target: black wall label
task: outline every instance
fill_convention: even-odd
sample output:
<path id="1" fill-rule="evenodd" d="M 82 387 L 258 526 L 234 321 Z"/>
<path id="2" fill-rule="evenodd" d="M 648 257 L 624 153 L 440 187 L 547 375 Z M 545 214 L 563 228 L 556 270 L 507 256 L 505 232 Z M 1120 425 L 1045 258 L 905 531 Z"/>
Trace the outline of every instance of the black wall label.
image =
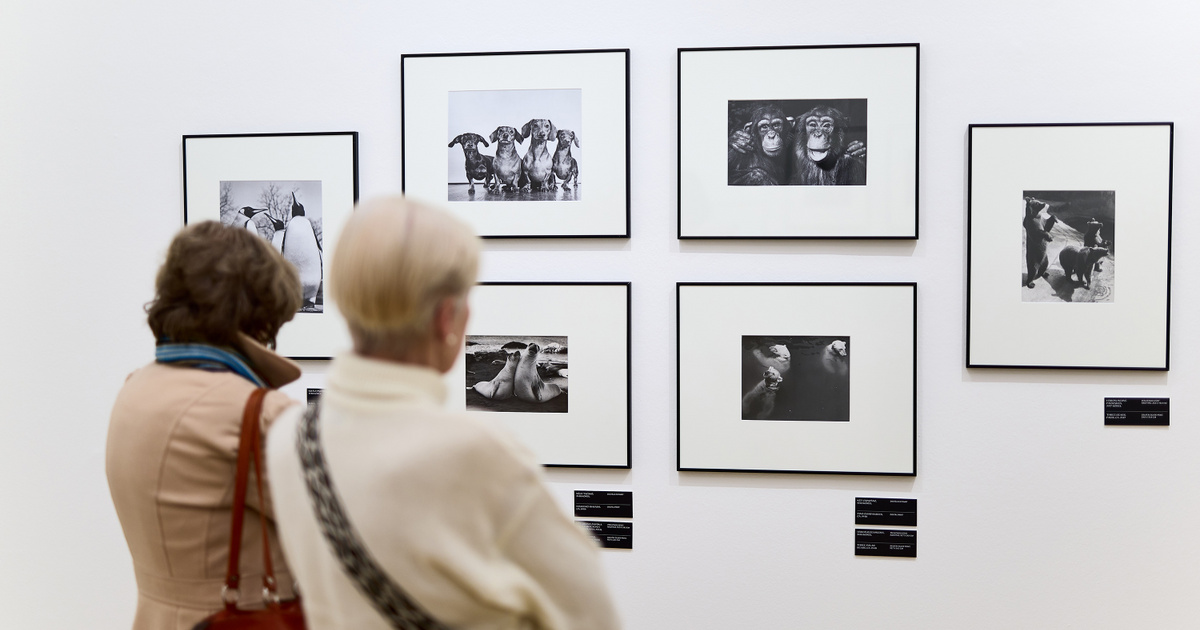
<path id="1" fill-rule="evenodd" d="M 577 521 L 581 526 L 585 528 L 600 545 L 602 548 L 633 549 L 632 536 L 632 523 L 623 522 Z"/>
<path id="2" fill-rule="evenodd" d="M 1169 426 L 1169 398 L 1115 398 L 1105 397 L 1104 402 L 1104 417 L 1105 425 L 1130 425 Z"/>
<path id="3" fill-rule="evenodd" d="M 880 556 L 916 558 L 917 544 L 917 532 L 913 530 L 899 530 L 855 529 L 855 556 Z"/>
<path id="4" fill-rule="evenodd" d="M 879 498 L 859 498 L 855 499 L 855 525 L 864 525 L 917 526 L 917 499 Z"/>
<path id="5" fill-rule="evenodd" d="M 309 407 L 316 405 L 323 391 L 321 388 L 307 388 L 306 393 L 306 402 Z"/>
<path id="6" fill-rule="evenodd" d="M 574 496 L 574 516 L 581 516 L 615 518 L 633 518 L 633 500 L 631 491 L 590 491 L 576 490 Z"/>

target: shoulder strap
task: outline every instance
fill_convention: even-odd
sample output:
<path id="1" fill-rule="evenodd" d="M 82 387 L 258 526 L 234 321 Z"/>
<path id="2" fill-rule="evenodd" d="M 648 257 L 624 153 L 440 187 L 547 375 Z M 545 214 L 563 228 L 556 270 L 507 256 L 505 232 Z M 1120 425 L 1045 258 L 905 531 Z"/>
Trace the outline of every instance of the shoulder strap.
<path id="1" fill-rule="evenodd" d="M 222 591 L 222 597 L 227 608 L 235 608 L 240 580 L 239 567 L 240 551 L 249 473 L 252 460 L 257 469 L 256 482 L 260 501 L 264 501 L 262 474 L 260 422 L 264 398 L 268 390 L 264 388 L 257 388 L 251 393 L 244 410 L 239 441 L 231 524 L 230 548 L 225 585 Z M 262 527 L 264 572 L 263 576 L 264 600 L 269 604 L 278 603 L 264 505 L 259 518 Z"/>
<path id="2" fill-rule="evenodd" d="M 309 408 L 298 425 L 297 448 L 313 510 L 324 538 L 329 543 L 347 575 L 354 583 L 360 592 L 393 627 L 402 630 L 450 630 L 427 612 L 384 572 L 365 547 L 346 514 L 327 470 L 325 457 L 320 443 L 317 404 Z"/>

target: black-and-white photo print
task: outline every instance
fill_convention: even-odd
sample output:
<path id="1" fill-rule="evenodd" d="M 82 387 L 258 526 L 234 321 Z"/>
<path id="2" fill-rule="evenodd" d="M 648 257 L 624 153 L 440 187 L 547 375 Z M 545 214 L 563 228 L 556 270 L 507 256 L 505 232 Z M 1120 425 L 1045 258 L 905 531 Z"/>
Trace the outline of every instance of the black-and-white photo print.
<path id="1" fill-rule="evenodd" d="M 568 345 L 566 336 L 504 336 L 468 335 L 466 339 L 466 408 L 474 410 L 504 412 L 533 412 L 566 413 L 568 409 Z"/>
<path id="2" fill-rule="evenodd" d="M 1022 275 L 1022 302 L 1069 302 L 1080 303 L 1113 302 L 1115 293 L 1115 191 L 1054 191 L 1032 190 L 1023 192 Z"/>
<path id="3" fill-rule="evenodd" d="M 850 338 L 846 336 L 742 336 L 742 420 L 849 421 Z"/>
<path id="4" fill-rule="evenodd" d="M 581 147 L 582 123 L 582 89 L 551 89 L 547 90 L 489 90 L 451 91 L 448 96 L 448 201 L 576 201 L 581 199 L 581 175 L 585 171 Z"/>
<path id="5" fill-rule="evenodd" d="M 303 292 L 303 302 L 300 312 L 323 312 L 323 245 L 321 181 L 220 181 L 220 220 L 224 225 L 241 227 L 254 232 L 273 244 L 278 251 L 298 269 Z"/>
<path id="6" fill-rule="evenodd" d="M 728 105 L 728 186 L 826 186 L 866 185 L 867 179 L 867 99 L 803 99 L 799 100 L 729 100 Z"/>

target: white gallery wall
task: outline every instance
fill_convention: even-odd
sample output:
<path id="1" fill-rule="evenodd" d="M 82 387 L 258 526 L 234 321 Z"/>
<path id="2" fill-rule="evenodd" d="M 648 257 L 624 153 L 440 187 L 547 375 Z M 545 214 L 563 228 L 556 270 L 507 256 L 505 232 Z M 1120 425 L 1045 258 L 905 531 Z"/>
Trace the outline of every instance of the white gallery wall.
<path id="1" fill-rule="evenodd" d="M 79 2 L 3 0 L 0 13 L 0 269 L 5 306 L 0 322 L 0 626 L 18 628 L 129 628 L 137 596 L 131 565 L 103 474 L 108 410 L 126 374 L 152 358 L 153 342 L 141 313 L 167 242 L 182 223 L 181 138 L 183 134 L 351 130 L 360 132 L 360 184 L 364 198 L 400 190 L 400 53 L 589 48 L 630 48 L 632 239 L 487 241 L 482 279 L 492 281 L 632 281 L 633 468 L 627 471 L 549 470 L 553 490 L 566 506 L 574 488 L 634 491 L 635 549 L 603 553 L 612 588 L 627 628 L 1191 628 L 1200 612 L 1200 426 L 1200 328 L 1195 273 L 1200 273 L 1200 196 L 1193 184 L 1200 161 L 1200 85 L 1193 76 L 1200 57 L 1200 4 L 1179 1 L 839 2 L 464 2 Z M 1166 373 L 964 369 L 966 134 L 970 122 L 1174 121 L 1175 137 L 1171 370 Z M 676 48 L 682 47 L 920 42 L 920 240 L 909 242 L 681 242 L 676 239 Z M 919 287 L 918 474 L 915 478 L 675 472 L 675 282 L 680 281 L 916 281 Z M 918 559 L 853 557 L 853 505 L 855 496 L 914 497 L 920 501 Z M 1170 396 L 1175 416 L 1169 429 L 1104 427 L 1101 414 L 1104 396 Z M 1139 147 L 1112 147 L 1111 160 L 1137 162 Z M 303 382 L 319 386 L 325 365 L 313 363 Z M 826 68 L 796 67 L 780 72 L 820 74 Z M 1056 146 L 1029 146 L 1030 153 L 1056 152 Z M 1042 326 L 1070 328 L 1072 321 L 1047 321 Z"/>

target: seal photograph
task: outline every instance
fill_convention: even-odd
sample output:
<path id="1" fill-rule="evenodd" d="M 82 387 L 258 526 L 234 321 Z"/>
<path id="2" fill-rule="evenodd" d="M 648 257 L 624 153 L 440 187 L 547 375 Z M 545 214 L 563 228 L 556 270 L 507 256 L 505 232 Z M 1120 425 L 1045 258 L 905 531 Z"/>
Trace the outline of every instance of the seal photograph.
<path id="1" fill-rule="evenodd" d="M 742 420 L 837 421 L 849 421 L 850 340 L 849 336 L 742 336 Z"/>
<path id="2" fill-rule="evenodd" d="M 568 409 L 568 345 L 566 336 L 504 336 L 468 335 L 466 339 L 466 406 L 469 410 L 511 412 L 567 413 Z"/>

